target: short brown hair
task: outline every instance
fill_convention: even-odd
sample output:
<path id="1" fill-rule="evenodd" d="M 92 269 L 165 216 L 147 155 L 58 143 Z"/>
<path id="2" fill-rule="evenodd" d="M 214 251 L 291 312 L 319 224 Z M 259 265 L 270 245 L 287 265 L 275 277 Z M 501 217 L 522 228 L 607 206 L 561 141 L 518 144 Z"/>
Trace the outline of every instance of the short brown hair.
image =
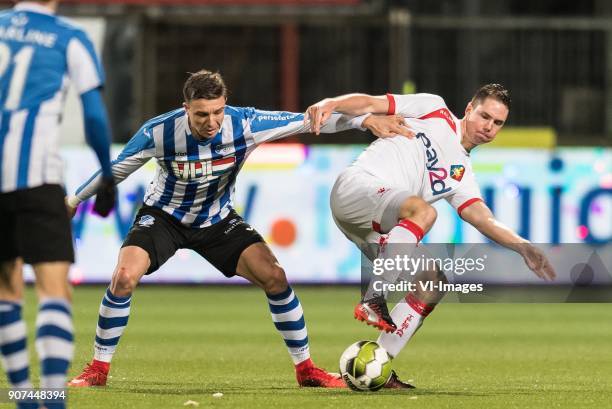
<path id="1" fill-rule="evenodd" d="M 508 90 L 504 86 L 494 83 L 490 83 L 492 84 L 487 84 L 478 89 L 474 95 L 471 101 L 473 106 L 483 103 L 486 98 L 492 98 L 497 100 L 502 103 L 510 110 L 511 106 L 511 99 Z"/>
<path id="2" fill-rule="evenodd" d="M 212 72 L 204 69 L 194 73 L 190 73 L 189 77 L 186 81 L 183 88 L 183 94 L 185 102 L 197 99 L 205 99 L 209 100 L 216 99 L 222 96 L 227 98 L 227 88 L 220 73 L 216 72 Z"/>

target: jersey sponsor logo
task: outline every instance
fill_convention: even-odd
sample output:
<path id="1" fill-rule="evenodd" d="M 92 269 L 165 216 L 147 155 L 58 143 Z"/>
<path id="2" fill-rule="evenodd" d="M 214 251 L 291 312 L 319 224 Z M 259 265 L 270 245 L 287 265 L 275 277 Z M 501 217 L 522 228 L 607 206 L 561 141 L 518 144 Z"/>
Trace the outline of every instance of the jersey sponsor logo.
<path id="1" fill-rule="evenodd" d="M 226 172 L 229 169 L 233 168 L 236 161 L 235 157 L 228 157 L 215 160 L 201 161 L 179 162 L 176 161 L 172 162 L 172 169 L 174 176 L 183 180 L 188 180 L 211 176 L 219 176 Z"/>
<path id="2" fill-rule="evenodd" d="M 236 161 L 235 157 L 229 157 L 225 158 L 219 159 L 211 161 L 211 176 L 217 176 L 224 173 L 224 172 L 233 167 Z"/>
<path id="3" fill-rule="evenodd" d="M 430 184 L 430 187 L 434 196 L 449 192 L 451 188 L 446 186 L 445 180 L 449 174 L 446 169 L 438 166 L 438 155 L 429 138 L 423 133 L 421 132 L 416 135 L 417 139 L 421 140 L 425 148 L 426 160 L 426 168 L 428 172 Z"/>
<path id="4" fill-rule="evenodd" d="M 390 190 L 384 187 L 382 187 L 378 189 L 377 194 L 381 196 L 385 193 L 389 191 Z"/>
<path id="5" fill-rule="evenodd" d="M 300 116 L 302 114 L 293 114 L 289 115 L 260 115 L 256 116 L 256 120 L 263 121 L 284 121 L 291 120 L 295 118 Z"/>
<path id="6" fill-rule="evenodd" d="M 464 175 L 465 171 L 465 167 L 462 165 L 451 165 L 450 170 L 450 175 L 452 179 L 459 181 L 461 181 Z"/>
<path id="7" fill-rule="evenodd" d="M 186 180 L 203 177 L 206 173 L 206 162 L 172 162 L 172 166 L 173 172 L 175 176 L 181 179 Z"/>
<path id="8" fill-rule="evenodd" d="M 137 223 L 140 226 L 145 227 L 149 227 L 153 225 L 155 221 L 155 217 L 150 215 L 143 215 L 139 220 Z"/>

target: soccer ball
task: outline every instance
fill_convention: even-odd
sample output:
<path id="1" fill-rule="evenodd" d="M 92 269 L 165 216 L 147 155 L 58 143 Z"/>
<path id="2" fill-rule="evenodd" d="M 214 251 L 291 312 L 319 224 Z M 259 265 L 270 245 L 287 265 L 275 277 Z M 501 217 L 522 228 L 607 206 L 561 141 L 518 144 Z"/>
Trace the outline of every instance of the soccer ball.
<path id="1" fill-rule="evenodd" d="M 340 360 L 340 371 L 343 378 L 347 385 L 352 389 L 358 391 L 376 391 L 382 388 L 388 381 L 391 376 L 392 370 L 391 358 L 385 349 L 373 341 L 359 341 L 349 346 L 342 354 Z"/>

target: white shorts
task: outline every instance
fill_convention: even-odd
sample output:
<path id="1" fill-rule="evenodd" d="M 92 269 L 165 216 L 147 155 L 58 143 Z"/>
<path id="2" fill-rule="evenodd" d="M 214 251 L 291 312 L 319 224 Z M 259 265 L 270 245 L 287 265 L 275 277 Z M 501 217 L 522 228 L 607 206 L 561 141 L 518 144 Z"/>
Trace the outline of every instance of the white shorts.
<path id="1" fill-rule="evenodd" d="M 397 224 L 399 217 L 399 211 L 402 204 L 407 198 L 417 194 L 409 189 L 391 186 L 380 179 L 355 166 L 351 166 L 343 171 L 336 180 L 331 193 L 330 202 L 333 218 L 336 224 L 346 237 L 354 243 L 370 258 L 370 254 L 365 249 L 367 244 L 377 244 L 381 234 L 385 234 Z"/>

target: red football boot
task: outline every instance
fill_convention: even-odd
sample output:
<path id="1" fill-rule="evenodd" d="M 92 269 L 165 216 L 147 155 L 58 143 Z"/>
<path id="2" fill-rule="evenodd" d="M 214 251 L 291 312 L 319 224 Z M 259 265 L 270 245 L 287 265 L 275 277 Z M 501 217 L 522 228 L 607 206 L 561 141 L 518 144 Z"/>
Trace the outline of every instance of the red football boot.
<path id="1" fill-rule="evenodd" d="M 391 376 L 387 382 L 384 386 L 384 388 L 395 389 L 415 389 L 416 387 L 406 382 L 401 381 L 397 375 L 397 373 L 393 369 Z"/>
<path id="2" fill-rule="evenodd" d="M 312 387 L 335 388 L 345 388 L 347 387 L 344 381 L 338 377 L 335 376 L 320 368 L 316 367 L 310 358 L 296 365 L 296 376 L 298 383 L 301 387 Z"/>
<path id="3" fill-rule="evenodd" d="M 398 329 L 390 316 L 384 297 L 376 297 L 366 301 L 362 301 L 354 308 L 354 316 L 357 320 L 362 321 L 368 324 L 388 333 L 393 332 Z"/>
<path id="4" fill-rule="evenodd" d="M 110 363 L 94 360 L 91 363 L 86 365 L 81 374 L 76 377 L 69 382 L 68 381 L 68 386 L 73 387 L 81 387 L 102 386 L 106 385 L 108 373 L 110 368 Z"/>

